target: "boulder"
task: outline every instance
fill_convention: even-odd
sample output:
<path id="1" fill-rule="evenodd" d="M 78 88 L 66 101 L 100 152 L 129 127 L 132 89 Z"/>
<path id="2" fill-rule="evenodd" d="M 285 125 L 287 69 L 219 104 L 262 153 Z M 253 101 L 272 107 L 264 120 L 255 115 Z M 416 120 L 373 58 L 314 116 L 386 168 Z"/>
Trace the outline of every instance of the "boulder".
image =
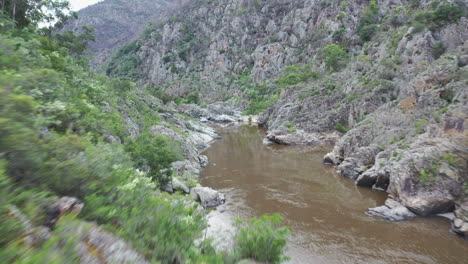
<path id="1" fill-rule="evenodd" d="M 201 203 L 202 207 L 206 208 L 219 206 L 220 205 L 224 204 L 226 200 L 224 194 L 221 193 L 208 187 L 204 187 L 198 186 L 199 187 L 192 188 L 190 192 L 196 201 Z"/>
<path id="2" fill-rule="evenodd" d="M 53 229 L 57 221 L 65 214 L 70 213 L 77 215 L 80 213 L 84 205 L 79 199 L 72 197 L 63 197 L 55 201 L 51 204 L 44 205 L 44 211 L 45 215 L 44 220 L 44 226 L 49 227 L 47 228 Z"/>
<path id="3" fill-rule="evenodd" d="M 391 221 L 402 221 L 414 218 L 416 215 L 405 207 L 396 201 L 390 198 L 385 201 L 385 205 L 373 208 L 369 208 L 366 212 L 366 214 L 373 216 L 379 216 Z"/>
<path id="4" fill-rule="evenodd" d="M 451 231 L 465 238 L 466 239 L 468 239 L 468 201 L 466 201 L 457 206 L 457 208 L 454 212 L 454 219 L 452 220 L 452 224 Z"/>
<path id="5" fill-rule="evenodd" d="M 227 115 L 221 114 L 223 115 L 214 115 L 209 117 L 208 120 L 219 123 L 231 123 L 237 121 L 234 118 L 228 115 Z"/>
<path id="6" fill-rule="evenodd" d="M 172 185 L 173 191 L 181 191 L 187 194 L 191 193 L 189 187 L 183 182 L 177 178 L 173 177 L 175 178 L 172 178 Z"/>
<path id="7" fill-rule="evenodd" d="M 329 153 L 328 153 L 324 156 L 323 160 L 324 164 L 328 164 L 335 165 L 336 163 L 336 156 L 331 152 Z"/>
<path id="8" fill-rule="evenodd" d="M 200 155 L 199 158 L 200 166 L 202 167 L 206 167 L 209 163 L 208 157 L 205 155 Z"/>

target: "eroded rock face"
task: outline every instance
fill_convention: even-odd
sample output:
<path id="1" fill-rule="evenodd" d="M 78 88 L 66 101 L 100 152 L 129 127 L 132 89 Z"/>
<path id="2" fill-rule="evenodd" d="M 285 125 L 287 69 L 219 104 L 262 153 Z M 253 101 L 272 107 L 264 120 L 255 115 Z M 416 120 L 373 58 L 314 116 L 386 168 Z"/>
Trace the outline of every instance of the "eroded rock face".
<path id="1" fill-rule="evenodd" d="M 206 208 L 213 207 L 224 204 L 226 200 L 224 194 L 223 194 L 208 187 L 203 187 L 199 186 L 191 189 L 191 193 L 195 200 L 201 203 L 202 207 Z"/>
<path id="2" fill-rule="evenodd" d="M 442 58 L 428 69 L 417 75 L 401 93 L 413 95 L 397 103 L 386 103 L 357 124 L 338 141 L 333 151 L 324 157 L 324 162 L 337 165 L 337 169 L 340 174 L 355 180 L 357 185 L 384 190 L 400 204 L 416 214 L 423 216 L 452 212 L 456 204 L 466 196 L 463 186 L 467 181 L 467 169 L 463 162 L 468 156 L 466 149 L 467 143 L 467 121 L 468 109 L 466 105 L 467 95 L 466 87 L 461 83 L 447 79 L 451 72 L 466 71 L 466 66 L 462 69 L 457 69 L 454 62 Z M 453 98 L 459 98 L 441 113 L 446 93 L 450 93 Z M 383 206 L 377 212 L 387 218 L 387 211 Z M 461 222 L 457 221 L 459 228 Z"/>

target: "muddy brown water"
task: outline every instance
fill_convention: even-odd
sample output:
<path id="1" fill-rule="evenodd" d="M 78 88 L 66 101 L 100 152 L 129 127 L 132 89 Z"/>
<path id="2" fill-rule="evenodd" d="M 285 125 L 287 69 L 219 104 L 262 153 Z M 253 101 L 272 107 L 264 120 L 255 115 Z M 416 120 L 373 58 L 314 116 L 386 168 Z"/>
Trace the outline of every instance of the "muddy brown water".
<path id="1" fill-rule="evenodd" d="M 222 138 L 214 143 L 204 154 L 209 157 L 210 163 L 202 173 L 201 184 L 217 189 L 225 193 L 228 200 L 224 207 L 231 218 L 236 217 L 245 218 L 264 214 L 281 213 L 292 230 L 288 245 L 287 255 L 291 258 L 290 263 L 468 263 L 468 242 L 448 232 L 449 228 L 449 220 L 439 217 L 424 218 L 420 217 L 410 221 L 393 223 L 376 217 L 367 216 L 364 212 L 367 208 L 382 205 L 386 198 L 386 193 L 356 186 L 353 181 L 336 174 L 334 167 L 322 164 L 322 159 L 327 150 L 307 147 L 289 147 L 274 145 L 265 145 L 261 142 L 265 133 L 254 126 L 218 128 L 218 132 Z"/>

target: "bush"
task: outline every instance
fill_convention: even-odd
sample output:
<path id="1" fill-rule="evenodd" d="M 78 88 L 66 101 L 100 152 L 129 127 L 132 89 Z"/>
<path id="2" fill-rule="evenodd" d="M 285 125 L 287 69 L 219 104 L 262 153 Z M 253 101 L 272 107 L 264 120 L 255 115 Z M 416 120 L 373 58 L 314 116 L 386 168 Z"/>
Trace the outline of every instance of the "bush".
<path id="1" fill-rule="evenodd" d="M 335 130 L 341 133 L 343 133 L 343 134 L 348 132 L 349 130 L 349 128 L 348 128 L 344 125 L 342 123 L 338 122 L 335 127 Z"/>
<path id="2" fill-rule="evenodd" d="M 425 119 L 420 119 L 416 121 L 415 124 L 416 133 L 421 134 L 425 132 L 427 123 L 428 121 Z"/>
<path id="3" fill-rule="evenodd" d="M 142 132 L 136 140 L 129 143 L 126 147 L 136 164 L 141 168 L 147 166 L 150 168 L 149 177 L 151 178 L 161 187 L 168 183 L 171 179 L 171 163 L 182 158 L 180 147 L 174 142 L 163 136 L 154 136 L 149 132 Z"/>
<path id="4" fill-rule="evenodd" d="M 279 263 L 288 259 L 283 254 L 287 243 L 287 239 L 290 232 L 289 228 L 281 225 L 283 218 L 280 214 L 275 214 L 273 215 L 265 215 L 258 218 L 252 218 L 247 221 L 244 221 L 237 219 L 236 223 L 238 230 L 236 237 L 237 247 L 239 257 L 244 258 L 253 258 L 259 261 L 271 263 Z"/>
<path id="5" fill-rule="evenodd" d="M 445 52 L 446 49 L 443 42 L 436 42 L 432 47 L 432 54 L 435 59 L 439 59 L 441 55 Z"/>
<path id="6" fill-rule="evenodd" d="M 375 34 L 378 30 L 379 29 L 378 25 L 374 24 L 369 24 L 371 25 L 365 25 L 359 28 L 358 30 L 358 34 L 361 40 L 364 42 L 370 41 Z"/>
<path id="7" fill-rule="evenodd" d="M 436 30 L 447 24 L 453 23 L 460 19 L 461 17 L 466 16 L 467 12 L 466 4 L 462 2 L 451 3 L 444 1 L 440 3 L 435 1 L 430 5 L 431 10 L 418 12 L 415 17 L 415 20 L 421 23 L 427 24 L 432 30 Z"/>
<path id="8" fill-rule="evenodd" d="M 119 76 L 123 77 L 127 77 L 133 80 L 139 79 L 141 73 L 139 68 L 141 63 L 141 61 L 137 53 L 141 47 L 141 45 L 138 41 L 134 41 L 124 46 L 115 54 L 106 70 L 107 75 L 117 77 Z"/>
<path id="9" fill-rule="evenodd" d="M 292 65 L 287 67 L 286 67 L 282 74 L 282 77 L 276 79 L 275 82 L 281 89 L 284 88 L 304 82 L 308 81 L 310 79 L 315 79 L 319 78 L 319 74 L 311 70 L 309 66 L 305 65 L 301 66 L 297 65 Z"/>
<path id="10" fill-rule="evenodd" d="M 361 40 L 361 41 L 365 42 L 369 41 L 378 30 L 378 25 L 375 23 L 377 23 L 379 8 L 375 0 L 371 0 L 370 2 L 370 6 L 362 11 L 360 21 L 357 27 L 357 32 Z"/>
<path id="11" fill-rule="evenodd" d="M 338 45 L 334 44 L 330 44 L 323 48 L 323 54 L 327 70 L 332 71 L 337 71 L 346 66 L 347 63 L 349 58 L 349 54 L 345 51 Z"/>

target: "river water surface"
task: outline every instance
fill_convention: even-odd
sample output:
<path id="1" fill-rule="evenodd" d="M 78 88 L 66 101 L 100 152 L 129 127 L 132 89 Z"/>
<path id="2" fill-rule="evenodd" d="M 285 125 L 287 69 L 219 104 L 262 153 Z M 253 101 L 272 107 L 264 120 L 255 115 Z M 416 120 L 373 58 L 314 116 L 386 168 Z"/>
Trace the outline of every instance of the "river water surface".
<path id="1" fill-rule="evenodd" d="M 418 218 L 410 221 L 394 223 L 375 217 L 365 216 L 364 211 L 368 208 L 382 205 L 386 197 L 386 193 L 356 186 L 353 181 L 337 175 L 333 167 L 322 164 L 322 159 L 327 150 L 301 147 L 289 147 L 274 145 L 264 145 L 262 141 L 264 134 L 254 126 L 220 128 L 218 132 L 223 139 L 216 142 L 204 153 L 209 157 L 210 163 L 202 173 L 201 184 L 221 191 L 226 195 L 227 203 L 223 208 L 225 216 L 244 218 L 279 212 L 283 215 L 292 232 L 288 246 L 287 255 L 291 257 L 290 263 L 468 263 L 468 243 L 448 232 L 449 221 L 440 217 Z"/>

